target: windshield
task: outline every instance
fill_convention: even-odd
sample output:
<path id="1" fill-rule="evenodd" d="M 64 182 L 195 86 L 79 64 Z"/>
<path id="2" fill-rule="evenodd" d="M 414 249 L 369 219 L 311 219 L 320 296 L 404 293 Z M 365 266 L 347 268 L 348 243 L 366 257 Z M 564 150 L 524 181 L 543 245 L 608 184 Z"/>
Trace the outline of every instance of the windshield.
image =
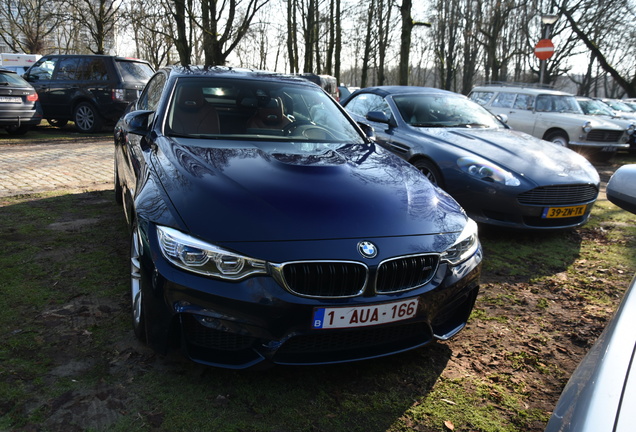
<path id="1" fill-rule="evenodd" d="M 478 104 L 462 97 L 458 97 L 451 95 L 440 95 L 413 94 L 395 96 L 393 99 L 404 121 L 412 126 L 419 127 L 464 127 L 493 128 L 502 126 L 494 116 Z"/>
<path id="2" fill-rule="evenodd" d="M 536 111 L 541 112 L 552 112 L 567 113 L 584 114 L 574 96 L 566 95 L 539 95 L 536 99 Z"/>
<path id="3" fill-rule="evenodd" d="M 166 121 L 166 135 L 173 136 L 224 139 L 257 140 L 324 143 L 365 143 L 364 138 L 359 134 L 358 130 L 324 91 L 316 86 L 301 85 L 282 79 L 278 81 L 226 79 L 203 77 L 181 78 L 176 85 Z"/>
<path id="4" fill-rule="evenodd" d="M 121 74 L 124 81 L 134 81 L 147 82 L 153 74 L 154 70 L 147 64 L 143 62 L 127 60 L 116 59 L 115 63 Z"/>
<path id="5" fill-rule="evenodd" d="M 605 102 L 613 109 L 617 111 L 626 112 L 631 113 L 629 112 L 633 112 L 633 110 L 627 105 L 619 101 L 609 100 Z"/>
<path id="6" fill-rule="evenodd" d="M 585 114 L 592 115 L 606 115 L 613 116 L 614 114 L 612 110 L 605 104 L 596 100 L 589 99 L 591 100 L 578 100 L 579 105 Z"/>
<path id="7" fill-rule="evenodd" d="M 10 85 L 12 86 L 31 87 L 29 83 L 28 83 L 21 77 L 15 73 L 6 72 L 2 72 L 0 75 L 0 85 L 6 85 L 4 86 Z"/>

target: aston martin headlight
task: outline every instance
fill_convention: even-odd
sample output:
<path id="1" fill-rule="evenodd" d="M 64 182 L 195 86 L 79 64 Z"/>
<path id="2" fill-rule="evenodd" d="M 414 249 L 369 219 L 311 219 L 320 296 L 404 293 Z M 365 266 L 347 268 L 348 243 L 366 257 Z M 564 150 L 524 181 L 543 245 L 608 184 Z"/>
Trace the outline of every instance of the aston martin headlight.
<path id="1" fill-rule="evenodd" d="M 582 127 L 582 128 L 585 133 L 589 133 L 592 129 L 592 125 L 591 122 L 586 122 Z"/>
<path id="2" fill-rule="evenodd" d="M 240 280 L 252 275 L 267 273 L 266 262 L 237 254 L 197 239 L 172 228 L 157 226 L 158 239 L 162 253 L 166 259 L 176 266 L 195 273 L 227 280 Z"/>
<path id="3" fill-rule="evenodd" d="M 441 260 L 448 262 L 453 265 L 459 264 L 473 255 L 479 247 L 478 232 L 478 228 L 476 223 L 472 219 L 468 219 L 467 223 L 462 232 L 453 245 L 441 254 Z"/>
<path id="4" fill-rule="evenodd" d="M 458 159 L 457 163 L 461 170 L 466 173 L 481 180 L 504 184 L 507 186 L 519 186 L 521 183 L 519 179 L 510 172 L 484 159 L 477 157 L 463 157 Z"/>

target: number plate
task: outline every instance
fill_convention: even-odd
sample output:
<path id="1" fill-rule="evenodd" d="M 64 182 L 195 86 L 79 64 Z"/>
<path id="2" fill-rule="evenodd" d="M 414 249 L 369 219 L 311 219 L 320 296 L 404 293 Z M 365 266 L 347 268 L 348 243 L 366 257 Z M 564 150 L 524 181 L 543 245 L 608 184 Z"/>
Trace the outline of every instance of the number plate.
<path id="1" fill-rule="evenodd" d="M 562 218 L 584 216 L 586 209 L 587 205 L 579 205 L 581 206 L 561 207 L 553 207 L 545 208 L 542 215 L 542 218 Z"/>
<path id="2" fill-rule="evenodd" d="M 366 306 L 326 308 L 316 308 L 314 312 L 312 328 L 317 329 L 340 328 L 349 328 L 376 325 L 404 320 L 414 317 L 417 311 L 418 299 L 417 298 L 397 302 L 378 304 Z"/>
<path id="3" fill-rule="evenodd" d="M 13 103 L 20 103 L 22 102 L 22 98 L 20 97 L 7 97 L 3 96 L 1 97 L 0 98 L 0 102 Z"/>

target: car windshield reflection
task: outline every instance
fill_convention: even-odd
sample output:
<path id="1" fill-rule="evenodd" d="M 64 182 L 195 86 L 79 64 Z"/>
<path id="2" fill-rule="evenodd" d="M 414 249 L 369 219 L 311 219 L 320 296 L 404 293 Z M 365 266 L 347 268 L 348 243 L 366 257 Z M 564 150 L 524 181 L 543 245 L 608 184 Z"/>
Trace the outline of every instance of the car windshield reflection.
<path id="1" fill-rule="evenodd" d="M 250 81 L 238 83 L 234 80 L 214 79 L 204 80 L 187 78 L 179 81 L 175 89 L 175 96 L 169 109 L 164 131 L 167 136 L 251 141 L 258 140 L 325 143 L 359 143 L 363 140 L 352 123 L 341 113 L 336 105 L 321 89 L 303 86 L 289 85 L 283 81 L 279 82 Z"/>
<path id="2" fill-rule="evenodd" d="M 463 98 L 450 98 L 444 96 L 415 94 L 394 96 L 394 100 L 404 121 L 413 127 L 434 127 L 491 128 L 502 127 L 495 118 L 478 104 Z"/>

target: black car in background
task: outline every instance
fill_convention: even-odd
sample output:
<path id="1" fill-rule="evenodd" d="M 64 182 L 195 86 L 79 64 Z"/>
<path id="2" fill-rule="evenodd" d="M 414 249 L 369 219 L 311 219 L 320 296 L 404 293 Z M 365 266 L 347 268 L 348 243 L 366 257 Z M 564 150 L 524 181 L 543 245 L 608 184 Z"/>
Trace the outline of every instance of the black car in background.
<path id="1" fill-rule="evenodd" d="M 161 352 L 177 344 L 190 359 L 206 364 L 236 369 L 269 364 L 303 365 L 348 362 L 399 353 L 454 336 L 465 326 L 477 296 L 482 254 L 475 224 L 452 198 L 426 180 L 415 168 L 370 141 L 334 99 L 319 87 L 299 77 L 229 68 L 174 67 L 159 70 L 150 80 L 138 100 L 115 127 L 115 190 L 130 227 L 131 307 L 135 334 Z"/>
<path id="2" fill-rule="evenodd" d="M 0 68 L 0 127 L 4 128 L 9 134 L 16 135 L 20 135 L 25 133 L 30 129 L 40 123 L 42 119 L 42 112 L 38 102 L 38 95 L 32 86 L 15 72 L 6 69 Z"/>
<path id="3" fill-rule="evenodd" d="M 73 121 L 78 129 L 83 132 L 97 132 L 106 124 L 114 124 L 122 115 L 129 103 L 137 99 L 146 82 L 154 72 L 150 64 L 142 60 L 104 55 L 49 55 L 41 58 L 24 75 L 25 79 L 31 83 L 38 93 L 45 118 L 53 125 L 64 126 L 69 121 Z"/>

